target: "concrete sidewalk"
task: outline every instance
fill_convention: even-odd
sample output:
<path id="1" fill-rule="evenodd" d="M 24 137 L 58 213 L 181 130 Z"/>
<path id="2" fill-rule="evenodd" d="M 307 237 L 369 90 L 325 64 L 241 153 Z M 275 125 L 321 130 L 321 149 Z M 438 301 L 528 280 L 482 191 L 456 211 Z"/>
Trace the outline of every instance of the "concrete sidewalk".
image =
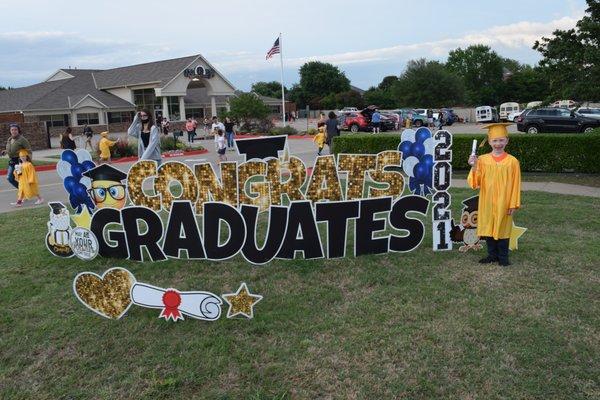
<path id="1" fill-rule="evenodd" d="M 521 187 L 523 191 L 538 191 L 557 194 L 586 196 L 600 198 L 600 188 L 580 185 L 551 182 L 522 182 Z M 452 187 L 465 188 L 469 187 L 465 179 L 452 179 Z"/>

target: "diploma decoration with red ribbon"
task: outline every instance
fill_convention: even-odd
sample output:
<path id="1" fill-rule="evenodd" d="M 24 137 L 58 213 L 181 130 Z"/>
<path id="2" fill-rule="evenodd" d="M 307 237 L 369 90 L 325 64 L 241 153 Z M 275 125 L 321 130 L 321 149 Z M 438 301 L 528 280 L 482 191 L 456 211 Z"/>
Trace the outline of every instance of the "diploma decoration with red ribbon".
<path id="1" fill-rule="evenodd" d="M 174 289 L 169 289 L 163 294 L 162 299 L 164 307 L 159 316 L 159 318 L 163 317 L 168 321 L 170 317 L 173 321 L 177 321 L 179 319 L 184 319 L 180 312 L 178 308 L 181 303 L 181 297 L 178 291 Z"/>
<path id="2" fill-rule="evenodd" d="M 214 321 L 220 318 L 222 301 L 218 296 L 212 293 L 199 291 L 184 292 L 171 288 L 165 289 L 141 282 L 137 282 L 131 287 L 130 296 L 133 304 L 143 307 L 161 309 L 160 318 L 170 319 L 175 321 L 184 319 L 183 315 L 198 319 L 209 321 Z"/>

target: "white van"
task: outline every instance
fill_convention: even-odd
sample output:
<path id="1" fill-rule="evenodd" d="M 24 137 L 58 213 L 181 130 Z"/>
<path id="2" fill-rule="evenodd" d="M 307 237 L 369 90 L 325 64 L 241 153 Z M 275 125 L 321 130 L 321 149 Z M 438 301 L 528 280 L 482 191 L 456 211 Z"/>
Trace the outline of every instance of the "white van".
<path id="1" fill-rule="evenodd" d="M 571 100 L 558 100 L 550 105 L 550 107 L 563 108 L 574 109 L 577 105 L 577 103 L 575 101 Z"/>
<path id="2" fill-rule="evenodd" d="M 509 115 L 512 113 L 515 113 L 520 111 L 520 107 L 518 103 L 514 102 L 507 102 L 501 104 L 499 110 L 499 116 L 501 120 L 507 120 Z"/>
<path id="3" fill-rule="evenodd" d="M 475 109 L 475 115 L 477 123 L 488 122 L 498 122 L 499 118 L 498 114 L 495 108 L 490 106 L 480 106 Z"/>
<path id="4" fill-rule="evenodd" d="M 533 101 L 528 103 L 527 102 L 526 108 L 529 109 L 539 107 L 544 102 L 540 101 Z"/>

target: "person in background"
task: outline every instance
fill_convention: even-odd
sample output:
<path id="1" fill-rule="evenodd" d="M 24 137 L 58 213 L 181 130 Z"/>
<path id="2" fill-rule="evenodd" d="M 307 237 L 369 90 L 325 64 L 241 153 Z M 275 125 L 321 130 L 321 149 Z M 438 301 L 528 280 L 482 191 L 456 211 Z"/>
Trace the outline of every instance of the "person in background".
<path id="1" fill-rule="evenodd" d="M 109 132 L 105 131 L 100 133 L 101 138 L 98 145 L 99 153 L 99 161 L 102 165 L 102 163 L 111 163 L 111 148 L 119 141 L 113 141 L 108 138 Z"/>
<path id="2" fill-rule="evenodd" d="M 194 141 L 197 134 L 196 130 L 198 125 L 198 121 L 193 117 L 192 116 L 193 130 L 193 135 Z"/>
<path id="3" fill-rule="evenodd" d="M 225 129 L 225 126 L 219 121 L 217 116 L 213 116 L 212 118 L 212 122 L 211 131 L 213 133 L 214 137 L 215 150 L 218 151 L 219 148 L 217 143 L 218 139 L 218 131 L 219 129 L 223 131 L 224 133 Z"/>
<path id="4" fill-rule="evenodd" d="M 433 110 L 428 108 L 426 113 L 427 119 L 428 127 L 434 127 L 434 125 Z"/>
<path id="5" fill-rule="evenodd" d="M 76 144 L 72 134 L 72 129 L 71 127 L 67 127 L 65 131 L 62 135 L 60 144 L 62 149 L 66 149 L 75 150 L 76 148 Z"/>
<path id="6" fill-rule="evenodd" d="M 165 116 L 162 117 L 161 124 L 162 132 L 164 135 L 168 135 L 169 133 L 170 127 L 170 123 L 169 119 Z M 148 116 L 150 116 L 149 112 L 148 114 L 147 112 Z"/>
<path id="7" fill-rule="evenodd" d="M 313 140 L 318 147 L 318 154 L 316 155 L 320 156 L 323 148 L 326 142 L 327 135 L 326 134 L 326 130 L 325 123 L 319 123 L 317 129 L 318 131 Z"/>
<path id="8" fill-rule="evenodd" d="M 217 129 L 216 138 L 217 151 L 219 159 L 219 161 L 227 161 L 226 150 L 226 141 L 224 135 L 223 130 L 219 129 Z"/>
<path id="9" fill-rule="evenodd" d="M 234 127 L 235 123 L 228 117 L 227 118 L 226 116 L 224 125 L 227 144 L 228 150 L 233 151 L 234 149 L 234 138 L 235 132 Z"/>
<path id="10" fill-rule="evenodd" d="M 37 197 L 35 204 L 37 205 L 42 204 L 44 200 L 39 193 L 38 179 L 35 168 L 31 162 L 31 159 L 29 153 L 26 149 L 21 149 L 19 152 L 20 163 L 15 166 L 14 176 L 18 184 L 17 200 L 14 204 L 15 207 L 21 207 L 26 199 Z"/>
<path id="11" fill-rule="evenodd" d="M 375 109 L 373 114 L 372 115 L 371 120 L 373 128 L 373 134 L 378 133 L 380 133 L 381 118 L 381 114 L 380 114 L 378 109 Z"/>
<path id="12" fill-rule="evenodd" d="M 157 162 L 158 167 L 161 163 L 160 135 L 159 128 L 154 123 L 152 116 L 147 110 L 137 112 L 132 123 L 128 130 L 128 135 L 138 139 L 138 160 L 153 160 Z"/>
<path id="13" fill-rule="evenodd" d="M 14 175 L 15 166 L 19 163 L 19 151 L 23 149 L 27 150 L 31 156 L 31 147 L 28 140 L 22 135 L 20 126 L 17 124 L 9 124 L 10 136 L 6 145 L 6 149 L 2 151 L 2 156 L 7 155 L 9 158 L 7 173 L 7 180 L 12 186 L 18 189 L 18 183 L 15 178 Z"/>
<path id="14" fill-rule="evenodd" d="M 203 121 L 203 127 L 205 135 L 205 137 L 208 137 L 210 131 L 210 127 L 211 127 L 209 119 L 205 117 Z"/>
<path id="15" fill-rule="evenodd" d="M 84 149 L 87 149 L 88 145 L 93 152 L 92 138 L 93 136 L 93 131 L 91 127 L 90 127 L 86 124 L 83 129 L 83 134 L 85 135 L 86 139 L 84 147 Z"/>
<path id="16" fill-rule="evenodd" d="M 333 138 L 340 135 L 339 123 L 335 112 L 330 111 L 328 115 L 329 118 L 325 122 L 326 132 L 327 136 L 327 140 L 326 142 L 329 147 L 329 150 L 331 150 L 331 146 L 332 144 Z"/>
<path id="17" fill-rule="evenodd" d="M 194 124 L 192 120 L 192 118 L 188 118 L 185 125 L 186 133 L 187 131 L 188 142 L 193 143 L 194 139 Z"/>

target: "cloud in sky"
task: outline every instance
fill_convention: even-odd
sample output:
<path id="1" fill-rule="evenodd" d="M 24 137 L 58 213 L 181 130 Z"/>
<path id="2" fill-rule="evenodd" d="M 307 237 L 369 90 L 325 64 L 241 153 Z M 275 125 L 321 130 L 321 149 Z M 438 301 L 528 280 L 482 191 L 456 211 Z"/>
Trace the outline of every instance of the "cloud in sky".
<path id="1" fill-rule="evenodd" d="M 108 39 L 104 40 L 86 39 L 74 32 L 48 31 L 16 31 L 0 33 L 0 46 L 5 56 L 0 59 L 0 85 L 20 86 L 39 82 L 57 69 L 72 66 L 80 68 L 108 68 L 190 55 L 188 50 L 182 51 L 181 47 L 171 45 L 135 43 L 131 41 Z M 530 54 L 533 43 L 543 36 L 550 36 L 554 30 L 573 28 L 584 12 L 580 9 L 575 15 L 557 18 L 548 22 L 537 22 L 525 21 L 492 27 L 476 32 L 467 32 L 455 37 L 355 51 L 285 58 L 286 69 L 291 71 L 308 61 L 318 60 L 335 64 L 357 75 L 349 77 L 363 86 L 370 86 L 378 83 L 383 76 L 368 73 L 370 69 L 380 71 L 382 65 L 393 66 L 395 73 L 399 73 L 398 65 L 412 58 L 420 57 L 444 59 L 450 50 L 475 44 L 485 44 L 497 50 L 503 56 L 505 51 L 514 54 Z M 208 52 L 204 55 L 227 76 L 234 76 L 234 83 L 242 88 L 248 88 L 255 77 L 268 75 L 268 71 L 279 69 L 279 60 L 273 59 L 265 62 L 265 54 L 241 50 L 230 49 Z M 294 70 L 293 75 L 295 80 L 298 74 Z"/>

